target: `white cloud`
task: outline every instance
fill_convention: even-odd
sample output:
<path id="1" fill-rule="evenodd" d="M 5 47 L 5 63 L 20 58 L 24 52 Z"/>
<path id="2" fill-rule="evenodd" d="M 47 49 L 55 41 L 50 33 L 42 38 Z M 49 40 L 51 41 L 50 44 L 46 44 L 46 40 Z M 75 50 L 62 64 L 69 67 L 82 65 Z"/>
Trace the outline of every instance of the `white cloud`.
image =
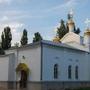
<path id="1" fill-rule="evenodd" d="M 7 16 L 3 16 L 1 19 L 2 23 L 4 21 L 7 21 L 9 18 Z"/>
<path id="2" fill-rule="evenodd" d="M 14 45 L 14 43 L 19 42 L 20 42 L 21 34 L 20 29 L 22 29 L 24 25 L 25 24 L 23 24 L 19 22 L 9 22 L 11 23 L 6 23 L 0 24 L 0 37 L 2 33 L 2 32 L 6 26 L 9 26 L 11 28 L 12 36 L 12 45 Z"/>
<path id="3" fill-rule="evenodd" d="M 69 9 L 74 7 L 74 6 L 78 4 L 77 0 L 67 0 L 67 1 L 62 4 L 61 4 L 57 6 L 55 6 L 46 10 L 46 12 L 49 12 L 59 10 L 59 11 L 63 9 L 68 9 L 69 7 Z"/>
<path id="4" fill-rule="evenodd" d="M 0 4 L 9 4 L 13 2 L 21 4 L 24 4 L 30 2 L 32 0 L 0 0 Z"/>
<path id="5" fill-rule="evenodd" d="M 13 33 L 12 34 L 12 47 L 15 43 L 19 43 L 20 45 L 21 33 L 17 31 Z"/>
<path id="6" fill-rule="evenodd" d="M 9 3 L 13 0 L 0 0 L 0 4 L 5 3 Z"/>
<path id="7" fill-rule="evenodd" d="M 2 18 L 0 20 L 0 34 L 1 34 L 4 28 L 4 27 L 9 26 L 10 26 L 10 27 L 12 30 L 13 39 L 12 40 L 13 45 L 15 44 L 13 43 L 19 42 L 21 37 L 21 32 L 19 30 L 23 28 L 24 24 L 23 24 L 17 21 L 19 21 L 27 18 L 31 19 L 29 18 L 35 18 L 33 19 L 39 18 L 43 18 L 49 15 L 51 15 L 46 13 L 51 12 L 57 11 L 60 12 L 60 10 L 64 11 L 62 10 L 66 9 L 70 8 L 69 9 L 74 7 L 74 6 L 78 4 L 78 1 L 81 1 L 79 0 L 66 0 L 64 3 L 57 6 L 55 6 L 51 8 L 41 11 L 40 10 L 37 14 L 35 13 L 31 13 L 26 11 L 20 10 L 22 11 L 17 10 L 19 11 L 15 10 L 5 11 L 0 12 L 0 14 L 3 14 L 1 15 L 0 15 Z M 3 3 L 10 3 L 15 0 L 0 0 L 0 4 Z M 58 24 L 55 28 L 55 30 L 58 26 Z M 22 0 L 17 0 L 20 1 L 22 2 Z M 54 27 L 52 28 L 54 29 Z M 49 36 L 48 38 L 50 38 Z"/>
<path id="8" fill-rule="evenodd" d="M 18 30 L 16 29 L 22 28 L 24 24 L 17 22 L 12 22 L 8 23 L 4 23 L 0 25 L 0 27 L 5 28 L 3 27 L 9 26 L 12 30 L 13 31 Z"/>

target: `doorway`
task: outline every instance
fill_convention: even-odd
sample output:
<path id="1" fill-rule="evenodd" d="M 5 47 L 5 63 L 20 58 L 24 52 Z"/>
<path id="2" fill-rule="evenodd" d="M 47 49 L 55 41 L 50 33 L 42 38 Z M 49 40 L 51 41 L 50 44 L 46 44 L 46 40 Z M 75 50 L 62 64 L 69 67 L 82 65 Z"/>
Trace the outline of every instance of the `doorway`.
<path id="1" fill-rule="evenodd" d="M 19 82 L 19 87 L 22 88 L 27 88 L 28 77 L 29 75 L 29 70 L 28 66 L 24 63 L 19 63 L 16 69 L 16 71 L 19 77 L 20 77 Z"/>
<path id="2" fill-rule="evenodd" d="M 27 80 L 28 76 L 26 71 L 22 70 L 21 71 L 20 85 L 20 88 L 27 88 Z"/>

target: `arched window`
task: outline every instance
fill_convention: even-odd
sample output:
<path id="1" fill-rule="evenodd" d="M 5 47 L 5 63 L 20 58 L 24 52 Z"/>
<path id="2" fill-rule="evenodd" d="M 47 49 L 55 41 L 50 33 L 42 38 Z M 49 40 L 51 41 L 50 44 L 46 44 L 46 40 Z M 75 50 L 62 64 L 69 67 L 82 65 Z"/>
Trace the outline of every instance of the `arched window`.
<path id="1" fill-rule="evenodd" d="M 78 66 L 76 66 L 75 69 L 75 79 L 78 79 Z"/>
<path id="2" fill-rule="evenodd" d="M 70 64 L 68 67 L 68 79 L 71 79 L 72 77 L 72 66 Z"/>
<path id="3" fill-rule="evenodd" d="M 58 77 L 58 64 L 55 64 L 54 67 L 54 79 L 57 79 Z"/>

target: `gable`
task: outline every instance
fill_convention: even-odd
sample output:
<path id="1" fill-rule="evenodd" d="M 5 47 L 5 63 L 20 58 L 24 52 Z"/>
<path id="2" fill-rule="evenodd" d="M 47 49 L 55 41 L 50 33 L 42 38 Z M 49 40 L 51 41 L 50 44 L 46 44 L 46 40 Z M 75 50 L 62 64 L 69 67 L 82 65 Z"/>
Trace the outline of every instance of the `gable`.
<path id="1" fill-rule="evenodd" d="M 63 43 L 75 42 L 79 44 L 81 43 L 80 37 L 81 38 L 80 36 L 72 32 L 70 32 L 66 34 L 61 40 L 62 44 Z"/>

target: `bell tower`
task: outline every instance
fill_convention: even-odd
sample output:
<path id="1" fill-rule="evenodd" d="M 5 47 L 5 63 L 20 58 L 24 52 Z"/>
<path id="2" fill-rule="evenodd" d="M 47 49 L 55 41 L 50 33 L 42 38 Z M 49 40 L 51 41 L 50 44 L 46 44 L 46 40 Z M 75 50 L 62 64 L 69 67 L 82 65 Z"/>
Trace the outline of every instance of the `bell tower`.
<path id="1" fill-rule="evenodd" d="M 74 24 L 73 17 L 73 11 L 71 10 L 68 14 L 68 19 L 67 24 L 69 31 L 70 32 L 74 32 L 75 22 Z"/>

